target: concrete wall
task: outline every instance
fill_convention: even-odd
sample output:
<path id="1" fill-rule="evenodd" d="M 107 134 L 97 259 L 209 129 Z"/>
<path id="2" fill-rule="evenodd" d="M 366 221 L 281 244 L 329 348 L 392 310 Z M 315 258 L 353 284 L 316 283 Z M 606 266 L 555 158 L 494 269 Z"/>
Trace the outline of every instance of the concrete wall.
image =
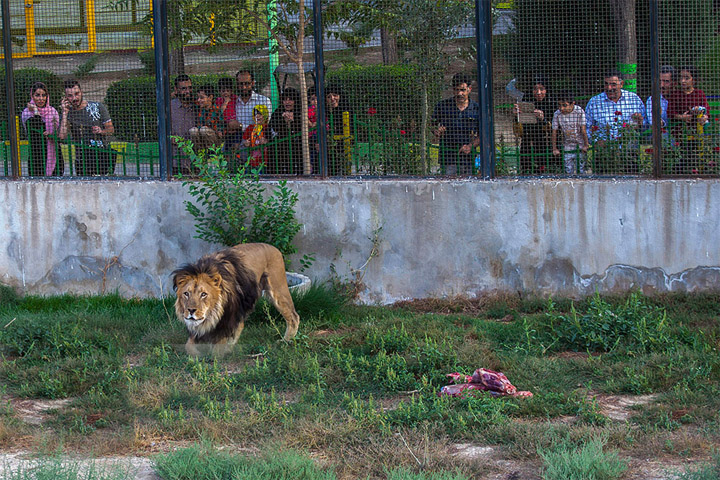
<path id="1" fill-rule="evenodd" d="M 316 260 L 308 275 L 315 279 L 328 279 L 333 266 L 341 278 L 350 279 L 359 268 L 365 288 L 360 297 L 363 302 L 387 303 L 403 299 L 461 294 L 472 295 L 499 290 L 576 296 L 637 288 L 647 291 L 691 291 L 715 289 L 720 285 L 720 226 L 720 182 L 713 180 L 535 180 L 458 181 L 438 180 L 300 181 L 288 183 L 299 194 L 298 219 L 305 225 L 295 241 L 301 253 L 315 254 Z M 37 294 L 118 292 L 130 296 L 160 296 L 169 294 L 169 273 L 175 268 L 215 248 L 195 238 L 192 219 L 183 208 L 187 190 L 178 182 L 45 181 L 0 181 L 0 246 L 0 282 Z M 367 261 L 375 245 L 378 254 Z"/>

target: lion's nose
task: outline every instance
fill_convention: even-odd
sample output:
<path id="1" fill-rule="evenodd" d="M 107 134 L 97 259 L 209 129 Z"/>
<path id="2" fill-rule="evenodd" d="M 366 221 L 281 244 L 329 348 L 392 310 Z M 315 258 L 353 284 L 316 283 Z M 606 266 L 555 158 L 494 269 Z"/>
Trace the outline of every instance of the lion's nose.
<path id="1" fill-rule="evenodd" d="M 189 315 L 194 316 L 194 315 L 196 311 L 196 309 L 188 309 Z"/>

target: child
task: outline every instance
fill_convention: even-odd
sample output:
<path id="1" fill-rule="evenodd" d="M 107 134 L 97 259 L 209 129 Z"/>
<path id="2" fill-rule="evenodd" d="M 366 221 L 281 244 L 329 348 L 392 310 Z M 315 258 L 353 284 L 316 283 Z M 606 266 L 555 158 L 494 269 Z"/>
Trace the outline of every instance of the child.
<path id="1" fill-rule="evenodd" d="M 255 168 L 267 164 L 267 149 L 263 148 L 252 148 L 268 143 L 268 138 L 271 134 L 268 126 L 269 114 L 268 108 L 264 105 L 256 105 L 253 110 L 253 114 L 254 124 L 249 125 L 245 130 L 243 135 L 242 146 L 251 148 L 248 157 L 251 167 Z"/>
<path id="2" fill-rule="evenodd" d="M 589 142 L 587 134 L 585 113 L 582 108 L 576 105 L 572 95 L 564 91 L 558 97 L 558 109 L 554 114 L 552 121 L 552 147 L 554 156 L 560 156 L 560 151 L 557 147 L 557 140 L 558 130 L 562 130 L 563 144 L 563 155 L 566 174 L 576 173 L 576 166 L 580 174 L 585 174 L 585 155 L 589 147 Z"/>
<path id="3" fill-rule="evenodd" d="M 235 108 L 237 99 L 237 95 L 233 94 L 234 88 L 234 80 L 231 78 L 219 78 L 218 85 L 219 96 L 215 99 L 215 103 L 220 109 L 227 124 L 232 120 L 236 120 L 236 112 Z"/>
<path id="4" fill-rule="evenodd" d="M 202 150 L 220 144 L 224 134 L 225 122 L 220 107 L 214 103 L 215 91 L 211 85 L 204 85 L 197 90 L 198 94 L 196 102 L 199 108 L 197 115 L 196 127 L 190 128 L 189 133 L 192 141 L 197 150 Z"/>

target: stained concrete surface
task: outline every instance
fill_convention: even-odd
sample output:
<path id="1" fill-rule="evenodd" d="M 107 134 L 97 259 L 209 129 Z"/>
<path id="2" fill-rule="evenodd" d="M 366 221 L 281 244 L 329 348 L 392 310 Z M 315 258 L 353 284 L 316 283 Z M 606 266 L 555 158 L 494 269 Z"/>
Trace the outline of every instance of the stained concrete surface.
<path id="1" fill-rule="evenodd" d="M 317 260 L 306 274 L 317 281 L 329 278 L 334 269 L 342 279 L 362 278 L 360 301 L 383 304 L 405 299 L 459 295 L 474 296 L 496 291 L 579 296 L 639 289 L 647 293 L 673 291 L 704 291 L 717 289 L 720 278 L 720 252 L 716 243 L 720 233 L 720 182 L 713 180 L 388 180 L 363 180 L 292 181 L 287 184 L 299 194 L 297 217 L 303 226 L 295 241 L 300 253 L 293 260 L 296 269 L 303 254 L 313 254 Z M 116 292 L 128 296 L 164 296 L 170 292 L 169 275 L 178 266 L 219 247 L 197 240 L 192 218 L 186 211 L 187 190 L 180 182 L 136 181 L 24 181 L 0 182 L 0 199 L 6 212 L 0 219 L 0 243 L 6 251 L 0 258 L 0 281 L 24 291 L 43 294 Z"/>

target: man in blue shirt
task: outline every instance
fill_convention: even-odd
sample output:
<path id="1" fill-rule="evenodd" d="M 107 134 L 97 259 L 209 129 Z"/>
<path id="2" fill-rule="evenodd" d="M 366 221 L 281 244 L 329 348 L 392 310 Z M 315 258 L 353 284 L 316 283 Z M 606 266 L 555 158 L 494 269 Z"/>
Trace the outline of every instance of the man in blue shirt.
<path id="1" fill-rule="evenodd" d="M 638 130 L 645 124 L 645 105 L 637 94 L 623 89 L 623 80 L 621 74 L 615 71 L 611 71 L 604 75 L 604 92 L 591 98 L 585 109 L 587 132 L 593 144 L 596 160 L 595 173 L 619 173 L 616 167 L 621 166 L 622 173 L 637 173 Z"/>
<path id="2" fill-rule="evenodd" d="M 479 145 L 479 138 L 477 134 L 479 116 L 480 112 L 478 103 L 469 99 L 472 81 L 468 75 L 461 73 L 456 73 L 452 79 L 453 97 L 438 102 L 434 110 L 432 120 L 435 125 L 434 133 L 440 144 L 439 161 L 444 173 L 450 175 L 468 175 L 472 173 L 473 158 L 471 154 L 472 148 Z"/>

